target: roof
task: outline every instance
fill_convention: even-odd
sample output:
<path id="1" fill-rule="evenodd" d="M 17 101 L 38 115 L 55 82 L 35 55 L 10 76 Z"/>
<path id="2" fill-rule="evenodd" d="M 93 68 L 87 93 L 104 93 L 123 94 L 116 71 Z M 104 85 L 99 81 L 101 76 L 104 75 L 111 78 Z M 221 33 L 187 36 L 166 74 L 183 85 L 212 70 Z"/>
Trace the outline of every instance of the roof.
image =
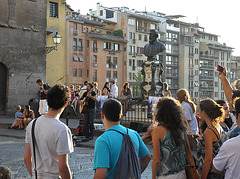
<path id="1" fill-rule="evenodd" d="M 114 41 L 126 43 L 128 41 L 124 39 L 124 38 L 116 36 L 106 34 L 92 33 L 88 33 L 84 32 L 88 37 L 93 38 L 106 40 L 110 41 Z"/>
<path id="2" fill-rule="evenodd" d="M 198 31 L 198 33 L 205 34 L 209 35 L 216 36 L 220 37 L 220 35 L 209 33 L 202 31 Z"/>
<path id="3" fill-rule="evenodd" d="M 129 13 L 130 12 L 127 13 L 129 17 L 133 17 L 141 19 L 148 21 L 154 22 L 157 23 L 162 22 L 160 21 L 147 16 L 137 14 Z"/>
<path id="4" fill-rule="evenodd" d="M 76 17 L 69 17 L 71 18 L 70 21 L 75 22 L 79 22 L 80 23 L 94 25 L 99 26 L 102 27 L 100 26 L 105 26 L 105 25 L 99 22 L 87 19 L 87 18 L 80 16 Z"/>
<path id="5" fill-rule="evenodd" d="M 180 18 L 185 17 L 187 16 L 179 15 L 168 15 L 165 17 L 172 19 Z"/>

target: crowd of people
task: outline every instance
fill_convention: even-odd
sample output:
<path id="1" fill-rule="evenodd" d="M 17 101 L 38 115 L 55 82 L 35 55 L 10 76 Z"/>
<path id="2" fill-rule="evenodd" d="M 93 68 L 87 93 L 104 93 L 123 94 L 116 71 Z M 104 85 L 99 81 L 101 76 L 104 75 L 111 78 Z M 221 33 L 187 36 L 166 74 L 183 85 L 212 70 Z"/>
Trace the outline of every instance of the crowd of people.
<path id="1" fill-rule="evenodd" d="M 196 151 L 195 160 L 196 178 L 208 179 L 219 178 L 235 179 L 240 177 L 238 170 L 240 163 L 240 154 L 238 150 L 240 146 L 240 136 L 238 136 L 240 129 L 240 81 L 235 84 L 236 89 L 233 90 L 226 77 L 226 69 L 224 68 L 223 72 L 219 72 L 219 77 L 223 86 L 227 101 L 207 99 L 201 100 L 198 106 L 195 105 L 186 89 L 182 89 L 178 90 L 176 99 L 172 98 L 170 92 L 166 83 L 164 83 L 164 97 L 160 98 L 155 107 L 153 123 L 148 127 L 148 133 L 142 137 L 136 132 L 123 126 L 120 124 L 122 117 L 125 113 L 124 108 L 118 99 L 118 88 L 114 81 L 106 82 L 102 90 L 98 89 L 97 84 L 93 83 L 85 82 L 85 86 L 81 88 L 77 85 L 75 90 L 73 85 L 69 88 L 63 85 L 56 85 L 51 88 L 44 87 L 44 82 L 38 84 L 42 90 L 41 100 L 46 100 L 49 108 L 46 114 L 31 122 L 29 121 L 35 117 L 27 105 L 22 113 L 20 107 L 17 108 L 16 119 L 14 123 L 11 127 L 19 126 L 19 120 L 24 120 L 23 124 L 28 126 L 26 129 L 26 144 L 24 160 L 27 167 L 28 171 L 31 176 L 37 175 L 44 178 L 71 178 L 71 172 L 68 163 L 68 154 L 74 151 L 73 147 L 72 136 L 70 129 L 66 125 L 59 121 L 59 117 L 67 105 L 84 104 L 87 98 L 87 104 L 84 113 L 84 128 L 86 137 L 90 140 L 93 139 L 94 131 L 93 125 L 95 113 L 95 104 L 98 95 L 105 95 L 110 98 L 103 104 L 101 118 L 105 128 L 105 132 L 96 140 L 94 151 L 94 163 L 93 168 L 95 172 L 94 178 L 115 178 L 122 173 L 125 173 L 129 179 L 130 174 L 135 173 L 133 177 L 138 178 L 148 165 L 151 159 L 150 153 L 143 140 L 149 137 L 152 138 L 153 155 L 152 170 L 152 178 L 167 179 L 182 179 L 189 178 L 186 168 L 189 164 L 189 152 L 187 149 L 188 143 L 191 149 L 190 153 Z M 125 83 L 121 91 L 120 98 L 124 100 L 132 96 L 132 93 L 128 83 Z M 38 143 L 33 145 L 33 139 Z M 130 152 L 126 153 L 128 148 L 131 148 Z M 127 140 L 127 135 L 132 140 Z M 128 163 L 125 167 L 124 160 Z M 128 155 L 133 156 L 128 159 Z M 134 161 L 134 155 L 137 161 Z"/>

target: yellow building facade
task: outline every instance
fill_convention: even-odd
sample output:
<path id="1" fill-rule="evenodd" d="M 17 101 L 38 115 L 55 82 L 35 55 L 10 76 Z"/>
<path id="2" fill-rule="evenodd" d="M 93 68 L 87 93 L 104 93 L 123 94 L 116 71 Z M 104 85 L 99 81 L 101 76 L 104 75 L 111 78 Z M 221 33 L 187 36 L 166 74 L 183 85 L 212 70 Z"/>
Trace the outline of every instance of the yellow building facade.
<path id="1" fill-rule="evenodd" d="M 49 0 L 47 2 L 47 20 L 46 41 L 46 45 L 47 47 L 56 46 L 53 42 L 52 38 L 56 33 L 60 34 L 62 38 L 60 43 L 57 48 L 57 51 L 54 50 L 47 54 L 46 59 L 46 83 L 47 83 L 51 86 L 52 86 L 58 83 L 61 84 L 67 84 L 67 62 L 66 60 L 67 54 L 66 46 L 67 42 L 66 29 L 65 11 L 66 13 L 66 4 L 65 0 L 53 0 L 49 1 Z"/>

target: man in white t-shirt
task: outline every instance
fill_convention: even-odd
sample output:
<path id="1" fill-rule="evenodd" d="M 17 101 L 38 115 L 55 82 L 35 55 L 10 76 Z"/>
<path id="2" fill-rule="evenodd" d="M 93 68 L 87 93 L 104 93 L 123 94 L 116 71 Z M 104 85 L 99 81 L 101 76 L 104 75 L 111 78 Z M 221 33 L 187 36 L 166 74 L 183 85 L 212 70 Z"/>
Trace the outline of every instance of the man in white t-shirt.
<path id="1" fill-rule="evenodd" d="M 235 179 L 240 178 L 239 170 L 240 164 L 240 151 L 239 153 L 240 145 L 240 136 L 236 136 L 238 137 L 235 137 L 226 141 L 222 146 L 219 151 L 217 156 L 214 158 L 213 163 L 213 171 L 216 173 L 224 173 L 225 170 L 225 179 Z M 240 99 L 238 99 L 235 104 L 235 108 L 237 112 L 236 119 L 237 124 L 240 128 Z"/>
<path id="2" fill-rule="evenodd" d="M 32 133 L 32 127 L 33 121 L 27 126 L 25 144 L 25 153 L 24 158 L 25 164 L 30 175 L 35 179 L 35 174 L 34 170 L 36 169 L 38 178 L 49 179 L 57 178 L 61 177 L 63 179 L 71 179 L 71 174 L 68 163 L 68 156 L 73 150 L 72 135 L 70 129 L 63 123 L 59 119 L 60 116 L 64 109 L 67 105 L 70 99 L 70 93 L 69 88 L 63 85 L 56 85 L 49 90 L 47 95 L 47 99 L 49 110 L 47 114 L 40 117 L 36 120 L 34 131 L 34 135 L 36 139 L 35 152 L 36 150 L 36 167 L 35 164 L 33 152 Z"/>
<path id="3" fill-rule="evenodd" d="M 112 98 L 113 98 L 117 99 L 118 97 L 118 88 L 115 82 L 115 80 L 112 80 L 110 81 L 111 87 Z"/>

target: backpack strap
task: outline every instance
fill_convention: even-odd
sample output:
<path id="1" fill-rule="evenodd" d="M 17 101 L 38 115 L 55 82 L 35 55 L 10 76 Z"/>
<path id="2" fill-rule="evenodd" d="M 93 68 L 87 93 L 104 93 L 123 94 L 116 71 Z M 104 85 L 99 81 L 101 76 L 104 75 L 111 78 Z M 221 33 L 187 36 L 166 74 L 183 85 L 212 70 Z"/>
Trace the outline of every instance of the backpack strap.
<path id="1" fill-rule="evenodd" d="M 35 129 L 35 125 L 38 118 L 37 118 L 33 121 L 32 128 L 32 140 L 33 150 L 33 154 L 35 166 L 34 173 L 35 171 L 35 178 L 37 179 L 37 175 L 36 164 L 36 154 L 35 150 L 36 140 L 34 133 Z"/>

